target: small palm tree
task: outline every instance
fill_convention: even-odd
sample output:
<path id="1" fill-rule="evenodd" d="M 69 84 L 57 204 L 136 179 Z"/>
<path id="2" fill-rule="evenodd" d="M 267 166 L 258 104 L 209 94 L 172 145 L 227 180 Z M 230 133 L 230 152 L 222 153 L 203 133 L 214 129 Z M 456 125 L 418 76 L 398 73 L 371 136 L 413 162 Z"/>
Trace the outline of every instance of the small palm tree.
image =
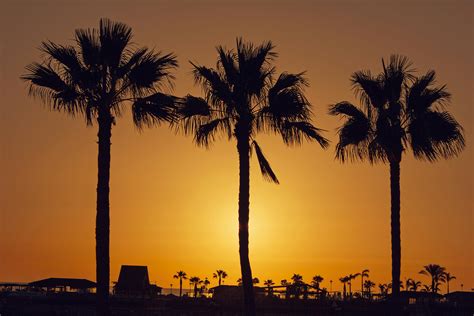
<path id="1" fill-rule="evenodd" d="M 136 48 L 131 45 L 132 29 L 123 23 L 113 22 L 107 19 L 100 19 L 99 29 L 79 29 L 75 31 L 75 43 L 71 45 L 60 45 L 49 41 L 43 42 L 40 49 L 47 57 L 40 63 L 32 63 L 26 67 L 27 73 L 21 78 L 30 84 L 29 94 L 38 97 L 53 110 L 64 112 L 73 116 L 84 116 L 87 126 L 98 124 L 98 172 L 96 214 L 96 268 L 97 290 L 97 315 L 106 315 L 110 313 L 108 305 L 110 277 L 110 259 L 109 255 L 110 223 L 109 195 L 111 132 L 117 117 L 123 113 L 125 104 L 132 104 L 133 120 L 138 127 L 149 126 L 162 122 L 170 122 L 174 120 L 174 110 L 175 97 L 158 92 L 160 87 L 170 82 L 173 78 L 171 71 L 177 67 L 176 55 L 170 54 L 162 55 L 146 48 Z"/>
<path id="2" fill-rule="evenodd" d="M 179 280 L 179 296 L 182 297 L 182 286 L 183 280 L 185 280 L 187 279 L 187 275 L 185 271 L 180 270 L 172 277 Z"/>
<path id="3" fill-rule="evenodd" d="M 202 282 L 201 291 L 200 291 L 202 296 L 202 293 L 207 292 L 208 287 L 210 284 L 210 282 L 206 276 L 205 278 Z"/>
<path id="4" fill-rule="evenodd" d="M 417 281 L 413 279 L 408 279 L 407 282 L 407 290 L 410 290 L 416 292 L 422 285 L 421 281 Z"/>
<path id="5" fill-rule="evenodd" d="M 311 283 L 315 288 L 319 290 L 320 288 L 320 284 L 324 279 L 323 277 L 319 275 L 315 275 L 312 280 Z"/>
<path id="6" fill-rule="evenodd" d="M 372 287 L 373 288 L 375 287 L 375 283 L 370 280 L 365 280 L 364 283 L 364 288 L 368 298 L 371 298 L 372 294 L 371 296 Z"/>
<path id="7" fill-rule="evenodd" d="M 242 286 L 242 278 L 238 278 L 237 281 L 238 286 Z"/>
<path id="8" fill-rule="evenodd" d="M 456 277 L 450 273 L 449 272 L 445 272 L 445 276 L 444 276 L 446 284 L 447 284 L 447 291 L 448 295 L 450 293 L 449 282 L 455 279 L 456 279 Z"/>
<path id="9" fill-rule="evenodd" d="M 430 290 L 431 288 L 432 293 L 437 293 L 439 290 L 439 286 L 441 282 L 445 282 L 445 268 L 437 264 L 431 264 L 424 266 L 424 269 L 419 272 L 419 273 L 423 275 L 430 276 L 431 278 L 431 285 Z"/>
<path id="10" fill-rule="evenodd" d="M 361 274 L 359 273 L 355 273 L 357 274 L 350 274 L 348 277 L 349 281 L 348 279 L 349 291 L 349 295 L 352 299 L 352 280 L 353 280 Z"/>
<path id="11" fill-rule="evenodd" d="M 198 289 L 199 285 L 203 283 L 203 282 L 200 278 L 195 276 L 196 277 L 192 277 L 189 279 L 191 286 L 195 287 L 194 288 L 194 297 L 196 298 L 198 294 Z"/>
<path id="12" fill-rule="evenodd" d="M 260 282 L 259 278 L 255 277 L 252 279 L 252 282 L 255 286 L 255 284 L 259 284 Z"/>
<path id="13" fill-rule="evenodd" d="M 217 48 L 218 60 L 216 69 L 193 64 L 195 80 L 201 85 L 205 93 L 205 99 L 189 96 L 183 99 L 183 105 L 180 111 L 182 122 L 180 126 L 186 134 L 194 134 L 194 140 L 198 145 L 207 147 L 221 134 L 236 140 L 239 160 L 239 251 L 244 293 L 245 315 L 255 315 L 255 306 L 251 267 L 249 259 L 249 209 L 250 153 L 255 150 L 263 177 L 271 182 L 280 183 L 256 140 L 257 132 L 279 133 L 286 144 L 300 144 L 304 139 L 315 140 L 324 148 L 328 146 L 328 140 L 321 135 L 321 130 L 313 126 L 310 122 L 311 113 L 310 104 L 303 92 L 308 83 L 302 74 L 281 73 L 275 81 L 275 68 L 270 64 L 276 56 L 273 43 L 267 42 L 257 46 L 237 38 L 237 50 L 227 50 L 221 46 Z"/>
<path id="14" fill-rule="evenodd" d="M 380 292 L 381 296 L 386 297 L 388 294 L 388 292 L 391 287 L 391 285 L 389 284 L 380 284 L 378 285 Z"/>
<path id="15" fill-rule="evenodd" d="M 267 287 L 267 292 L 270 297 L 273 293 L 273 291 L 272 286 L 276 284 L 270 279 L 266 279 L 268 280 L 265 280 L 263 284 Z"/>
<path id="16" fill-rule="evenodd" d="M 224 279 L 228 276 L 226 272 L 223 270 L 216 270 L 215 274 L 214 272 L 213 274 L 213 278 L 217 278 L 218 280 L 218 285 L 220 286 L 223 279 Z"/>
<path id="17" fill-rule="evenodd" d="M 371 272 L 367 269 L 365 269 L 359 274 L 361 278 L 361 295 L 363 298 L 364 294 L 364 277 L 369 277 L 369 272 Z"/>
<path id="18" fill-rule="evenodd" d="M 413 151 L 415 158 L 433 162 L 441 158 L 456 157 L 465 147 L 462 127 L 443 107 L 451 98 L 445 87 L 435 87 L 435 71 L 430 71 L 417 79 L 412 75 L 411 64 L 406 57 L 392 55 L 388 65 L 382 60 L 383 72 L 375 76 L 369 71 L 354 72 L 351 79 L 354 89 L 360 98 L 362 106 L 358 107 L 348 102 L 341 102 L 331 106 L 329 114 L 345 116 L 348 120 L 338 129 L 339 141 L 336 147 L 336 157 L 343 162 L 347 160 L 362 160 L 367 158 L 371 163 L 388 162 L 390 166 L 391 214 L 392 281 L 394 288 L 393 294 L 396 298 L 399 294 L 401 255 L 400 226 L 400 166 L 402 155 L 410 147 Z"/>
<path id="19" fill-rule="evenodd" d="M 347 295 L 346 292 L 347 294 L 346 287 L 346 283 L 350 281 L 350 278 L 348 276 L 344 276 L 344 277 L 339 278 L 339 280 L 342 284 L 343 282 L 343 295 L 344 299 L 345 299 Z"/>

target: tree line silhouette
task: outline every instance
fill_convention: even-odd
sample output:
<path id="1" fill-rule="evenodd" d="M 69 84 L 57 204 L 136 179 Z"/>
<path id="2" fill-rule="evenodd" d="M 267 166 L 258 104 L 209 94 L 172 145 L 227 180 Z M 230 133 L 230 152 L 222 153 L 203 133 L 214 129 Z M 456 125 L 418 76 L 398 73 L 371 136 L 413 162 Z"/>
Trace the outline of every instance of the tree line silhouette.
<path id="1" fill-rule="evenodd" d="M 151 127 L 165 123 L 193 138 L 197 145 L 207 147 L 221 135 L 235 141 L 239 160 L 239 194 L 238 199 L 239 251 L 245 315 L 255 315 L 254 285 L 249 256 L 249 205 L 250 157 L 254 151 L 264 179 L 279 184 L 278 179 L 256 138 L 258 133 L 279 134 L 286 145 L 300 144 L 304 141 L 316 141 L 324 150 L 330 143 L 322 134 L 323 130 L 312 124 L 311 104 L 304 94 L 308 83 L 304 73 L 277 72 L 272 63 L 277 56 L 274 45 L 270 42 L 254 45 L 237 38 L 235 50 L 217 46 L 217 63 L 215 69 L 192 63 L 195 82 L 203 88 L 204 97 L 188 95 L 180 97 L 162 92 L 164 87 L 172 87 L 174 78 L 173 73 L 178 67 L 177 56 L 172 53 L 164 54 L 144 47 L 138 48 L 131 44 L 132 30 L 125 24 L 101 18 L 98 29 L 77 29 L 73 45 L 61 45 L 48 41 L 42 42 L 40 49 L 46 56 L 42 61 L 28 65 L 22 79 L 29 83 L 29 94 L 39 98 L 53 110 L 64 112 L 72 116 L 83 116 L 88 126 L 98 124 L 98 159 L 96 236 L 97 315 L 109 315 L 110 260 L 109 255 L 110 216 L 109 199 L 110 157 L 112 128 L 127 106 L 131 107 L 134 123 L 138 128 Z M 416 77 L 407 57 L 393 55 L 387 62 L 382 58 L 383 71 L 375 76 L 369 71 L 356 71 L 351 78 L 355 94 L 360 98 L 360 107 L 345 101 L 330 106 L 329 114 L 345 117 L 345 122 L 338 130 L 339 140 L 336 146 L 336 158 L 342 162 L 368 159 L 370 163 L 388 163 L 390 167 L 392 264 L 392 289 L 394 298 L 399 294 L 401 252 L 400 229 L 400 164 L 404 152 L 411 148 L 416 158 L 433 162 L 439 159 L 457 156 L 465 146 L 462 127 L 444 107 L 451 101 L 445 86 L 435 86 L 435 71 Z M 340 278 L 345 287 L 347 282 L 351 293 L 351 280 L 360 275 L 363 286 L 363 273 Z M 180 296 L 183 281 L 188 276 L 178 273 L 174 276 L 180 280 Z M 442 279 L 438 278 L 430 285 L 433 290 Z M 201 281 L 191 277 L 196 290 Z M 220 282 L 224 277 L 216 272 Z"/>

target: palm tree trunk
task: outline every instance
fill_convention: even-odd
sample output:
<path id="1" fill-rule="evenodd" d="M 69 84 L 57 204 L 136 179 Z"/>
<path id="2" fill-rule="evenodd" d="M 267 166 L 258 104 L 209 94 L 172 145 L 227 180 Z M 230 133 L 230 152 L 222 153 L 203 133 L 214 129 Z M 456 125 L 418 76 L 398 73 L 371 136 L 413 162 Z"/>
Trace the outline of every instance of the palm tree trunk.
<path id="1" fill-rule="evenodd" d="M 97 314 L 101 316 L 106 316 L 110 315 L 109 304 L 110 265 L 109 250 L 110 217 L 109 216 L 109 191 L 110 165 L 111 131 L 113 118 L 108 111 L 103 111 L 99 113 L 98 122 L 99 127 L 98 136 L 98 173 L 97 196 L 97 202 L 96 206 L 97 210 L 96 219 L 96 268 L 97 290 Z"/>
<path id="2" fill-rule="evenodd" d="M 399 297 L 400 289 L 400 280 L 401 258 L 401 249 L 400 226 L 400 161 L 390 161 L 390 176 L 391 198 L 391 237 L 392 259 L 392 296 L 395 298 Z"/>
<path id="3" fill-rule="evenodd" d="M 249 140 L 249 134 L 248 130 L 241 131 L 237 131 L 237 146 L 239 157 L 239 242 L 239 250 L 244 300 L 244 315 L 251 316 L 255 315 L 255 304 L 251 268 L 249 258 L 249 231 L 248 227 L 249 219 L 249 197 L 250 176 L 249 155 L 250 151 Z"/>
<path id="4" fill-rule="evenodd" d="M 182 279 L 180 276 L 180 287 L 179 296 L 182 297 Z"/>

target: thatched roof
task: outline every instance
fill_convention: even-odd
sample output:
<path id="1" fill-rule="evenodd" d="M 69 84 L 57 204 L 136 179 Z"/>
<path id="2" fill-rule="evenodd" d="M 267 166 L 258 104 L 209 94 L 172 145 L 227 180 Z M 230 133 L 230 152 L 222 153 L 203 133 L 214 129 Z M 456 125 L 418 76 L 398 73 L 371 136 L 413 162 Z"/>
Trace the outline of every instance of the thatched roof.
<path id="1" fill-rule="evenodd" d="M 83 289 L 94 288 L 96 287 L 96 283 L 86 279 L 64 278 L 48 278 L 28 283 L 29 286 L 38 287 L 51 288 L 68 286 L 75 289 Z"/>

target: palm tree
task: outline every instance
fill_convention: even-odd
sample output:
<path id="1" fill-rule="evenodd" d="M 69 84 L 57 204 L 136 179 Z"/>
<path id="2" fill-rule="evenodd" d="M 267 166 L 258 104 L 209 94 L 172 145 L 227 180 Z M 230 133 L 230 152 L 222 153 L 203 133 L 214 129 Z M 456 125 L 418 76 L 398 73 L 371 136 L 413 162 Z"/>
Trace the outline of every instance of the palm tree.
<path id="1" fill-rule="evenodd" d="M 242 286 L 242 278 L 238 278 L 237 281 L 238 286 Z"/>
<path id="2" fill-rule="evenodd" d="M 346 283 L 350 281 L 350 278 L 347 276 L 345 276 L 340 278 L 339 277 L 339 281 L 343 283 L 343 296 L 345 300 L 346 297 Z"/>
<path id="3" fill-rule="evenodd" d="M 223 270 L 216 270 L 215 274 L 214 272 L 213 274 L 213 278 L 217 278 L 218 280 L 218 285 L 220 286 L 223 279 L 224 279 L 228 276 L 226 272 Z"/>
<path id="4" fill-rule="evenodd" d="M 449 272 L 445 272 L 445 276 L 444 276 L 446 284 L 447 284 L 447 291 L 448 295 L 450 293 L 449 284 L 450 281 L 456 279 L 456 277 L 450 273 Z"/>
<path id="5" fill-rule="evenodd" d="M 360 273 L 361 281 L 361 297 L 365 296 L 364 295 L 364 277 L 369 277 L 369 272 L 371 272 L 367 269 L 365 269 Z"/>
<path id="6" fill-rule="evenodd" d="M 276 284 L 270 279 L 266 279 L 268 280 L 265 280 L 263 284 L 267 287 L 267 291 L 268 295 L 272 296 L 273 292 L 271 287 Z"/>
<path id="7" fill-rule="evenodd" d="M 187 275 L 185 271 L 180 270 L 172 277 L 179 280 L 179 296 L 182 297 L 182 286 L 183 280 L 185 280 L 187 279 Z"/>
<path id="8" fill-rule="evenodd" d="M 165 121 L 170 122 L 174 120 L 174 97 L 158 92 L 159 87 L 171 83 L 171 71 L 177 67 L 176 57 L 172 54 L 162 55 L 146 48 L 135 48 L 131 44 L 132 33 L 131 28 L 124 24 L 101 19 L 98 29 L 79 29 L 75 31 L 75 43 L 71 45 L 61 45 L 48 41 L 42 42 L 40 49 L 47 57 L 40 63 L 32 63 L 26 67 L 27 73 L 21 78 L 30 84 L 29 94 L 39 98 L 53 110 L 64 112 L 73 116 L 79 115 L 84 116 L 87 125 L 98 124 L 98 175 L 96 212 L 96 268 L 97 290 L 97 315 L 106 315 L 110 313 L 108 305 L 110 277 L 109 240 L 110 236 L 109 195 L 111 131 L 117 117 L 123 113 L 125 102 L 132 102 L 133 121 L 139 127 L 148 126 Z"/>
<path id="9" fill-rule="evenodd" d="M 445 274 L 445 268 L 437 264 L 431 264 L 424 266 L 424 269 L 419 272 L 419 273 L 423 275 L 430 276 L 431 278 L 431 285 L 430 290 L 431 288 L 432 293 L 436 293 L 440 290 L 439 289 L 440 282 L 445 282 L 446 277 Z"/>
<path id="10" fill-rule="evenodd" d="M 314 287 L 319 290 L 320 288 L 320 284 L 324 279 L 323 277 L 319 275 L 315 275 L 312 280 L 311 282 Z"/>
<path id="11" fill-rule="evenodd" d="M 388 65 L 382 60 L 383 72 L 375 76 L 368 71 L 355 72 L 351 79 L 356 95 L 360 97 L 362 106 L 358 107 L 346 101 L 338 103 L 330 107 L 330 114 L 344 116 L 348 120 L 338 129 L 339 141 L 336 147 L 336 157 L 343 162 L 349 160 L 362 160 L 366 158 L 372 163 L 382 162 L 390 164 L 391 216 L 392 280 L 394 286 L 393 296 L 398 297 L 399 293 L 401 256 L 400 225 L 400 165 L 403 153 L 410 147 L 416 158 L 433 162 L 439 159 L 457 156 L 465 146 L 462 128 L 449 112 L 443 110 L 443 105 L 449 102 L 450 96 L 445 86 L 435 87 L 435 71 L 430 71 L 416 79 L 412 74 L 411 65 L 406 57 L 392 55 Z"/>
<path id="12" fill-rule="evenodd" d="M 317 141 L 323 147 L 328 147 L 328 140 L 320 135 L 321 130 L 310 124 L 311 107 L 303 92 L 307 82 L 302 73 L 297 74 L 283 73 L 274 80 L 275 68 L 270 64 L 276 56 L 273 45 L 270 41 L 257 46 L 250 43 L 244 43 L 242 39 L 237 39 L 237 50 L 227 50 L 221 46 L 217 47 L 218 60 L 216 69 L 210 68 L 192 63 L 196 82 L 201 85 L 205 93 L 205 99 L 189 96 L 184 98 L 180 114 L 183 120 L 180 126 L 186 134 L 194 134 L 194 140 L 198 145 L 208 147 L 220 133 L 236 140 L 239 160 L 239 251 L 244 293 L 245 315 L 255 315 L 255 307 L 251 267 L 249 259 L 249 190 L 250 172 L 249 161 L 252 148 L 255 152 L 264 178 L 275 183 L 280 183 L 255 138 L 258 132 L 268 132 L 280 134 L 286 144 L 300 144 L 304 139 Z"/>
<path id="13" fill-rule="evenodd" d="M 365 291 L 367 294 L 368 298 L 371 298 L 371 292 L 372 288 L 376 287 L 375 286 L 375 283 L 370 280 L 365 280 L 364 283 L 364 287 Z"/>
<path id="14" fill-rule="evenodd" d="M 255 286 L 255 284 L 259 284 L 260 282 L 259 278 L 256 277 L 252 279 L 252 282 Z"/>
<path id="15" fill-rule="evenodd" d="M 408 279 L 407 282 L 407 290 L 410 290 L 416 292 L 422 285 L 421 281 L 417 281 L 413 279 Z"/>
<path id="16" fill-rule="evenodd" d="M 429 285 L 423 284 L 422 286 L 422 290 L 420 291 L 425 292 L 431 292 L 432 290 L 432 289 Z"/>
<path id="17" fill-rule="evenodd" d="M 194 297 L 197 297 L 198 291 L 198 286 L 204 282 L 200 279 L 201 278 L 194 276 L 196 277 L 192 277 L 189 279 L 191 286 L 195 287 L 194 288 Z"/>
<path id="18" fill-rule="evenodd" d="M 202 284 L 201 291 L 201 296 L 202 294 L 202 293 L 207 291 L 208 285 L 209 287 L 210 282 L 206 276 L 205 278 L 202 282 L 203 286 Z"/>
<path id="19" fill-rule="evenodd" d="M 352 299 L 352 287 L 351 289 L 352 284 L 352 280 L 353 280 L 361 274 L 359 273 L 355 273 L 357 274 L 350 274 L 348 277 L 349 281 L 348 279 L 349 291 L 349 295 Z"/>

